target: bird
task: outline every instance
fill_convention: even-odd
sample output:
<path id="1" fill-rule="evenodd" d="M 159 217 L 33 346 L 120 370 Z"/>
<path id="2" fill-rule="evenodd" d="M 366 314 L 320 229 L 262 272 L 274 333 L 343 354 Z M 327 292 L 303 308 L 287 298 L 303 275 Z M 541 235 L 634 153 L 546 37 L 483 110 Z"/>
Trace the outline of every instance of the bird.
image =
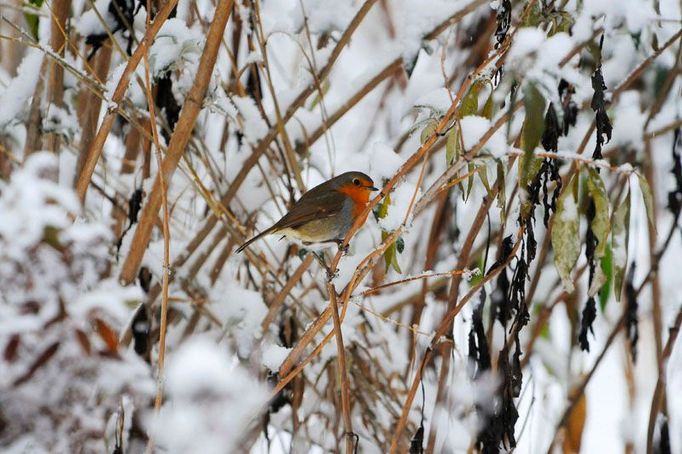
<path id="1" fill-rule="evenodd" d="M 269 234 L 280 234 L 286 237 L 301 241 L 304 245 L 330 243 L 335 243 L 341 247 L 347 233 L 357 218 L 363 214 L 372 192 L 377 190 L 372 179 L 364 173 L 356 171 L 351 171 L 339 175 L 316 186 L 303 194 L 283 217 L 273 225 L 242 244 L 236 251 L 238 253 L 257 240 Z"/>

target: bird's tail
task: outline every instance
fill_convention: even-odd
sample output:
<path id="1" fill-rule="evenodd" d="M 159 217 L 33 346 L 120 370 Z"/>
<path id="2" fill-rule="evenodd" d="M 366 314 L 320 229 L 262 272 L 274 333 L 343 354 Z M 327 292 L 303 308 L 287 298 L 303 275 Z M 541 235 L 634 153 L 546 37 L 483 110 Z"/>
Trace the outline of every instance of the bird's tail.
<path id="1" fill-rule="evenodd" d="M 272 233 L 276 230 L 275 226 L 274 226 L 267 229 L 253 237 L 240 246 L 235 252 L 238 253 L 242 252 L 242 251 L 252 243 L 261 238 L 267 235 Z"/>

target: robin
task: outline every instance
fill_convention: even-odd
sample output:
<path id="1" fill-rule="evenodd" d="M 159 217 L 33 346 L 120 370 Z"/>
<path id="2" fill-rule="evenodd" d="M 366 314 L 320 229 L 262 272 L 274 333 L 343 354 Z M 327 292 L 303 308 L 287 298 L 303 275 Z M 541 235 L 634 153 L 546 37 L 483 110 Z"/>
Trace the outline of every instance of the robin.
<path id="1" fill-rule="evenodd" d="M 337 243 L 340 248 L 348 231 L 357 219 L 363 212 L 369 200 L 371 192 L 378 190 L 369 176 L 361 172 L 353 172 L 344 173 L 327 181 L 322 183 L 306 192 L 281 219 L 272 226 L 244 243 L 236 252 L 241 252 L 253 242 L 269 234 L 278 234 L 301 241 L 306 245 L 317 243 Z"/>

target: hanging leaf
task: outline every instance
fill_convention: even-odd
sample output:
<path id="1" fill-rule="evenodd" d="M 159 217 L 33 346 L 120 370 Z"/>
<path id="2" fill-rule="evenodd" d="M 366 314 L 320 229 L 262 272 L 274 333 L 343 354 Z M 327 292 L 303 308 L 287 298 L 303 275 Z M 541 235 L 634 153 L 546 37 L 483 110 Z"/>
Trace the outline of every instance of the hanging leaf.
<path id="1" fill-rule="evenodd" d="M 594 336 L 593 324 L 596 319 L 596 305 L 593 297 L 589 297 L 584 307 L 581 315 L 580 328 L 578 339 L 581 350 L 589 352 L 590 350 L 588 335 L 590 332 Z"/>
<path id="2" fill-rule="evenodd" d="M 492 192 L 490 186 L 487 175 L 487 166 L 484 164 L 478 167 L 478 174 L 481 181 L 483 185 L 486 190 L 488 196 L 492 196 Z"/>
<path id="3" fill-rule="evenodd" d="M 474 177 L 476 172 L 476 167 L 473 163 L 469 163 L 467 166 L 468 171 L 469 175 L 467 179 L 467 188 L 464 200 L 467 201 L 473 188 Z"/>
<path id="4" fill-rule="evenodd" d="M 600 265 L 595 267 L 595 271 L 588 290 L 588 296 L 592 297 L 596 295 L 601 287 L 606 282 L 607 278 L 601 267 L 600 262 L 605 253 L 610 229 L 609 202 L 607 197 L 605 185 L 599 174 L 594 168 L 588 168 L 587 189 L 594 205 L 594 215 L 590 222 L 590 229 L 596 243 L 593 258 L 593 263 Z"/>
<path id="5" fill-rule="evenodd" d="M 385 271 L 389 271 L 389 268 L 393 268 L 397 273 L 402 273 L 402 272 L 397 259 L 398 252 L 397 251 L 397 242 L 393 242 L 386 250 L 384 253 Z M 386 240 L 390 233 L 382 230 L 382 242 Z"/>
<path id="6" fill-rule="evenodd" d="M 375 210 L 375 215 L 377 219 L 382 219 L 386 217 L 388 212 L 388 208 L 389 208 L 391 201 L 391 197 L 389 192 L 384 198 L 381 204 L 379 205 L 377 210 Z"/>
<path id="7" fill-rule="evenodd" d="M 556 112 L 552 103 L 550 102 L 544 121 L 544 129 L 541 140 L 543 147 L 546 151 L 558 152 L 558 138 L 561 132 Z"/>
<path id="8" fill-rule="evenodd" d="M 609 118 L 606 112 L 606 99 L 605 92 L 607 88 L 605 84 L 602 72 L 602 50 L 604 39 L 604 35 L 602 34 L 598 48 L 594 48 L 594 55 L 596 64 L 596 68 L 591 78 L 592 87 L 594 91 L 591 103 L 591 107 L 595 113 L 596 137 L 595 149 L 592 156 L 593 159 L 602 159 L 602 146 L 611 140 L 612 130 L 612 126 Z"/>
<path id="9" fill-rule="evenodd" d="M 487 99 L 482 111 L 482 116 L 488 119 L 489 120 L 491 120 L 494 114 L 494 105 L 493 94 L 491 91 L 491 93 Z"/>
<path id="10" fill-rule="evenodd" d="M 539 143 L 544 131 L 544 120 L 545 102 L 544 98 L 534 84 L 530 84 L 525 88 L 524 101 L 525 110 L 526 114 L 523 125 L 521 141 L 521 148 L 525 151 L 519 162 L 520 179 L 519 180 L 520 187 L 525 189 L 535 176 L 540 169 L 542 161 L 534 156 L 534 150 Z"/>
<path id="11" fill-rule="evenodd" d="M 563 442 L 563 453 L 569 454 L 578 453 L 580 452 L 582 437 L 584 429 L 586 417 L 586 397 L 583 391 L 570 413 L 566 425 L 566 435 Z M 572 391 L 572 395 L 576 393 L 577 389 Z"/>
<path id="12" fill-rule="evenodd" d="M 545 99 L 535 85 L 531 83 L 527 85 L 524 93 L 524 104 L 526 115 L 523 126 L 522 141 L 522 149 L 528 152 L 532 152 L 539 143 L 544 131 L 544 123 Z"/>
<path id="13" fill-rule="evenodd" d="M 423 145 L 428 139 L 430 137 L 435 133 L 436 128 L 438 124 L 438 121 L 434 119 L 430 119 L 426 124 L 424 128 L 422 129 L 420 137 L 420 143 Z"/>
<path id="14" fill-rule="evenodd" d="M 630 216 L 631 194 L 629 191 L 624 200 L 613 214 L 612 229 L 613 274 L 613 284 L 616 301 L 620 301 L 622 292 L 625 273 L 627 265 Z"/>
<path id="15" fill-rule="evenodd" d="M 504 223 L 506 216 L 506 189 L 505 174 L 504 165 L 501 160 L 497 160 L 496 165 L 496 175 L 497 173 L 496 185 L 498 190 L 497 201 L 497 207 L 500 209 L 502 222 Z"/>
<path id="16" fill-rule="evenodd" d="M 564 285 L 565 290 L 570 293 L 574 291 L 574 286 L 571 276 L 571 272 L 579 256 L 581 247 L 578 233 L 579 227 L 578 207 L 577 202 L 578 184 L 579 178 L 574 176 L 565 191 L 559 196 L 557 211 L 554 217 L 551 239 L 554 255 L 555 265 Z"/>
<path id="17" fill-rule="evenodd" d="M 638 179 L 639 184 L 642 195 L 646 210 L 648 219 L 655 233 L 656 229 L 654 215 L 654 210 L 653 199 L 651 189 L 649 184 L 647 180 L 641 174 L 636 174 Z"/>
<path id="18" fill-rule="evenodd" d="M 603 312 L 610 296 L 612 284 L 613 284 L 613 256 L 612 247 L 608 244 L 604 256 L 601 260 L 601 269 L 606 277 L 606 281 L 599 291 L 599 300 L 601 313 Z"/>
<path id="19" fill-rule="evenodd" d="M 459 112 L 461 117 L 476 115 L 478 112 L 478 102 L 479 88 L 480 82 L 476 81 L 472 83 L 471 87 L 468 92 L 462 100 Z"/>
<path id="20" fill-rule="evenodd" d="M 587 186 L 588 192 L 595 205 L 595 216 L 591 223 L 591 229 L 598 242 L 595 251 L 595 259 L 599 259 L 603 257 L 606 249 L 608 236 L 610 229 L 609 204 L 604 183 L 597 171 L 592 168 L 588 168 L 588 173 Z"/>
<path id="21" fill-rule="evenodd" d="M 458 160 L 462 153 L 462 146 L 461 148 L 462 140 L 459 126 L 459 122 L 456 122 L 454 126 L 450 130 L 446 139 L 446 165 L 449 166 L 455 161 Z"/>

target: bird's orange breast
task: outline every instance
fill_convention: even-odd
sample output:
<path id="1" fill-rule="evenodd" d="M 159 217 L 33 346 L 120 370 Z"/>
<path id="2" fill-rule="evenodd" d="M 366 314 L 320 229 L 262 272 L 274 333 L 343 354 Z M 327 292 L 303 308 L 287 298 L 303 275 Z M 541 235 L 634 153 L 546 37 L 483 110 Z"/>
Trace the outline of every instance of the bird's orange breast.
<path id="1" fill-rule="evenodd" d="M 364 188 L 358 187 L 354 185 L 346 185 L 336 189 L 340 192 L 349 197 L 353 200 L 354 204 L 352 213 L 355 218 L 360 215 L 366 206 L 369 200 L 370 192 Z"/>

